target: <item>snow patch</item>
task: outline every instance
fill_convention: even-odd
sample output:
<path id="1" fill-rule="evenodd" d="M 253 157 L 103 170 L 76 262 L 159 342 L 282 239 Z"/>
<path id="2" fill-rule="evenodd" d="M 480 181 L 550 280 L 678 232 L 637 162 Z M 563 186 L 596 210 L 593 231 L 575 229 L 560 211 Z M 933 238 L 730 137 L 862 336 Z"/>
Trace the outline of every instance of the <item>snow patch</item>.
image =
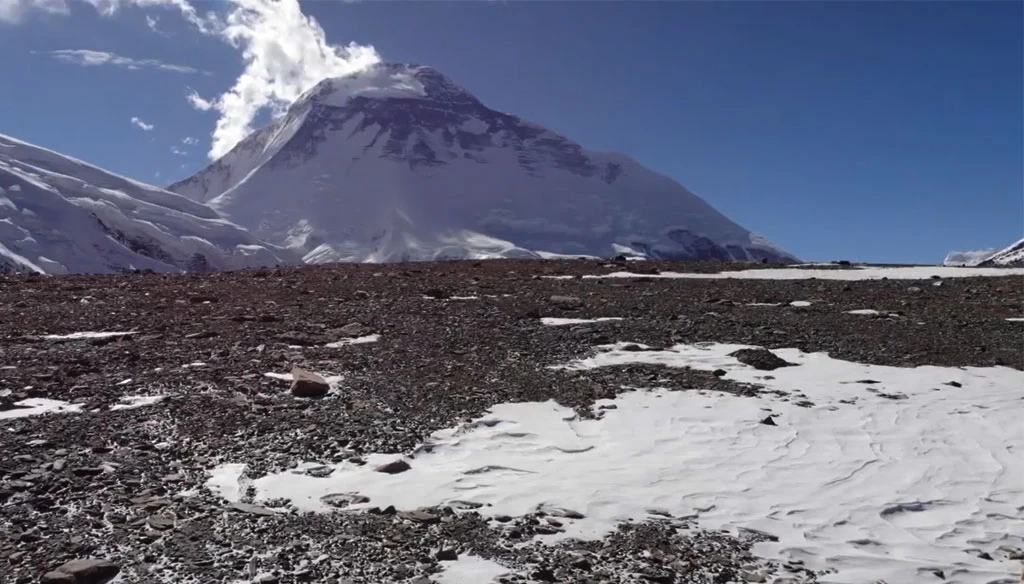
<path id="1" fill-rule="evenodd" d="M 122 396 L 119 400 L 121 403 L 113 405 L 109 408 L 111 411 L 115 411 L 133 409 L 155 404 L 164 399 L 164 396 Z"/>
<path id="2" fill-rule="evenodd" d="M 583 279 L 616 278 L 710 279 L 749 279 L 790 280 L 811 279 L 852 281 L 881 279 L 885 278 L 893 280 L 926 280 L 936 275 L 942 278 L 967 277 L 992 277 L 1024 275 L 1024 268 L 974 268 L 917 266 L 896 268 L 882 267 L 863 267 L 852 269 L 817 270 L 811 269 L 776 268 L 757 269 L 714 273 L 688 273 L 662 272 L 658 274 L 639 274 L 627 272 L 616 272 L 598 275 L 584 275 Z"/>
<path id="3" fill-rule="evenodd" d="M 14 402 L 15 409 L 0 411 L 0 419 L 11 419 L 29 417 L 52 413 L 73 413 L 82 411 L 82 404 L 72 404 L 64 401 L 42 398 L 32 398 Z"/>
<path id="4" fill-rule="evenodd" d="M 593 323 L 624 320 L 620 317 L 602 317 L 590 319 L 578 318 L 542 317 L 541 320 L 541 324 L 549 326 L 560 326 L 580 324 Z"/>
<path id="5" fill-rule="evenodd" d="M 340 348 L 345 346 L 363 344 L 374 343 L 380 340 L 380 334 L 373 334 L 354 338 L 346 339 L 325 345 L 326 348 Z"/>
<path id="6" fill-rule="evenodd" d="M 883 314 L 879 311 L 874 309 L 857 309 L 853 310 L 846 311 L 847 314 L 858 315 L 878 315 Z"/>
<path id="7" fill-rule="evenodd" d="M 210 471 L 210 477 L 206 483 L 207 488 L 217 495 L 230 502 L 239 502 L 250 482 L 243 476 L 247 468 L 245 464 L 236 463 L 222 464 Z"/>
<path id="8" fill-rule="evenodd" d="M 443 562 L 441 565 L 444 571 L 432 577 L 432 581 L 438 584 L 488 584 L 497 582 L 499 577 L 513 574 L 513 571 L 493 561 L 470 555 L 465 555 L 452 562 Z"/>
<path id="9" fill-rule="evenodd" d="M 796 301 L 789 302 L 789 306 L 796 307 L 808 307 L 813 304 L 811 301 L 800 300 Z"/>
<path id="10" fill-rule="evenodd" d="M 828 582 L 915 584 L 930 570 L 939 569 L 967 584 L 1016 579 L 1021 568 L 1000 550 L 1024 546 L 1024 478 L 1013 472 L 1024 444 L 1024 372 L 1003 367 L 901 368 L 861 364 L 787 348 L 774 353 L 795 365 L 775 370 L 771 376 L 740 363 L 729 354 L 746 346 L 708 343 L 654 351 L 629 351 L 621 344 L 602 347 L 596 355 L 561 366 L 579 370 L 630 363 L 650 363 L 707 370 L 724 369 L 728 379 L 761 385 L 772 391 L 753 398 L 706 391 L 636 391 L 597 403 L 598 419 L 579 419 L 572 410 L 554 402 L 499 404 L 478 420 L 434 433 L 412 459 L 412 469 L 394 476 L 372 471 L 395 455 L 369 455 L 365 467 L 343 461 L 325 479 L 289 471 L 253 479 L 256 501 L 286 497 L 301 511 L 329 511 L 320 498 L 330 494 L 359 492 L 371 501 L 353 508 L 393 505 L 404 510 L 465 500 L 487 505 L 479 512 L 517 516 L 548 506 L 577 511 L 585 517 L 565 520 L 565 532 L 548 539 L 602 537 L 622 521 L 645 518 L 652 509 L 678 515 L 696 514 L 701 527 L 734 530 L 752 528 L 775 535 L 780 541 L 757 544 L 756 554 L 781 561 L 801 560 L 811 569 L 832 569 Z M 784 392 L 814 402 L 810 408 L 775 393 Z M 236 484 L 238 473 L 221 467 L 214 476 L 232 475 Z M 777 426 L 759 423 L 770 413 Z"/>
<path id="11" fill-rule="evenodd" d="M 137 334 L 137 332 L 90 332 L 78 332 L 61 335 L 45 335 L 40 338 L 47 340 L 75 340 L 98 339 L 102 339 L 133 335 Z"/>

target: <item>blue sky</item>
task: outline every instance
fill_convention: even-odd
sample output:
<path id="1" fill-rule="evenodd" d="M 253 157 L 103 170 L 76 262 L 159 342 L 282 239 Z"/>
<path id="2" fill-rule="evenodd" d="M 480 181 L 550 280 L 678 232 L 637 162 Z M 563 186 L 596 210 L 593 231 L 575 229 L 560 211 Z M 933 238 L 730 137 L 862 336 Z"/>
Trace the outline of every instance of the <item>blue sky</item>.
<path id="1" fill-rule="evenodd" d="M 621 151 L 686 185 L 728 216 L 807 260 L 849 259 L 882 262 L 938 262 L 948 250 L 1002 247 L 1024 236 L 1024 4 L 1017 2 L 482 2 L 467 1 L 349 2 L 323 0 L 300 5 L 325 30 L 327 43 L 372 45 L 383 60 L 431 65 L 455 79 L 490 106 L 548 126 L 593 149 Z M 240 50 L 215 34 L 202 34 L 173 7 L 136 8 L 130 0 L 91 0 L 118 10 L 106 15 L 80 0 L 0 0 L 0 132 L 66 153 L 140 180 L 161 184 L 191 174 L 206 164 L 218 111 L 197 111 L 185 98 L 190 91 L 210 100 L 232 88 L 248 63 Z M 289 58 L 263 40 L 267 64 Z M 227 2 L 195 3 L 199 13 L 229 8 Z M 276 37 L 292 39 L 292 33 L 278 28 Z M 160 0 L 180 6 L 188 0 Z"/>

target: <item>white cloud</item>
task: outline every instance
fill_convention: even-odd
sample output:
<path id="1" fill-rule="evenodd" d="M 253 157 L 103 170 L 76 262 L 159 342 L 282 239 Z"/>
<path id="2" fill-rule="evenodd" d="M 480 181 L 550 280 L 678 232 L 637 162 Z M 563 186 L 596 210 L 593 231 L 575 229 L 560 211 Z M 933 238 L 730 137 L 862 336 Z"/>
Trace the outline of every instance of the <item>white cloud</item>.
<path id="1" fill-rule="evenodd" d="M 157 17 L 146 15 L 145 20 L 147 25 L 151 30 L 155 32 L 159 32 L 158 28 L 159 18 Z"/>
<path id="2" fill-rule="evenodd" d="M 37 11 L 52 14 L 68 14 L 68 8 L 64 0 L 0 0 L 0 23 L 18 23 L 22 21 L 26 15 L 33 11 Z"/>
<path id="3" fill-rule="evenodd" d="M 323 29 L 315 19 L 304 14 L 297 0 L 227 0 L 216 5 L 226 9 L 201 15 L 188 0 L 0 0 L 0 15 L 10 5 L 9 11 L 19 18 L 30 9 L 58 12 L 66 11 L 66 1 L 81 1 L 91 5 L 102 15 L 114 15 L 122 6 L 155 7 L 175 10 L 202 33 L 220 38 L 240 51 L 244 65 L 243 70 L 230 89 L 216 98 L 206 99 L 191 89 L 186 97 L 192 107 L 204 111 L 217 111 L 218 117 L 213 133 L 209 156 L 212 160 L 226 153 L 251 131 L 253 121 L 265 110 L 277 115 L 304 92 L 325 78 L 343 76 L 363 71 L 380 62 L 380 58 L 374 47 L 353 43 L 343 46 L 329 44 Z M 192 68 L 164 64 L 153 59 L 134 63 L 134 69 L 145 66 L 186 72 L 198 72 Z"/>
<path id="4" fill-rule="evenodd" d="M 260 112 L 268 109 L 277 115 L 303 93 L 325 78 L 346 75 L 364 70 L 379 62 L 380 58 L 374 47 L 354 44 L 335 46 L 328 43 L 323 29 L 315 19 L 303 14 L 297 0 L 231 0 L 233 7 L 224 20 L 217 35 L 241 51 L 245 67 L 231 89 L 212 101 L 204 100 L 194 93 L 188 96 L 194 107 L 209 105 L 220 114 L 213 133 L 209 158 L 216 159 L 226 153 L 253 130 L 251 124 Z"/>
<path id="5" fill-rule="evenodd" d="M 119 55 L 111 52 L 82 49 L 65 49 L 43 53 L 63 62 L 83 66 L 112 66 L 135 70 L 149 68 L 172 72 L 193 74 L 201 72 L 193 67 L 166 63 L 155 59 L 136 59 Z"/>
<path id="6" fill-rule="evenodd" d="M 214 104 L 210 101 L 203 98 L 194 90 L 190 90 L 188 94 L 186 94 L 186 99 L 192 107 L 200 111 L 208 111 L 214 108 Z"/>
<path id="7" fill-rule="evenodd" d="M 134 125 L 140 129 L 146 132 L 152 131 L 155 126 L 147 123 L 139 117 L 132 117 L 130 121 Z"/>
<path id="8" fill-rule="evenodd" d="M 186 137 L 181 140 L 182 144 L 189 146 L 193 146 L 198 144 L 198 139 L 197 139 L 193 137 Z"/>
<path id="9" fill-rule="evenodd" d="M 169 150 L 174 154 L 180 156 L 186 156 L 190 153 L 187 151 L 176 146 L 172 145 Z"/>

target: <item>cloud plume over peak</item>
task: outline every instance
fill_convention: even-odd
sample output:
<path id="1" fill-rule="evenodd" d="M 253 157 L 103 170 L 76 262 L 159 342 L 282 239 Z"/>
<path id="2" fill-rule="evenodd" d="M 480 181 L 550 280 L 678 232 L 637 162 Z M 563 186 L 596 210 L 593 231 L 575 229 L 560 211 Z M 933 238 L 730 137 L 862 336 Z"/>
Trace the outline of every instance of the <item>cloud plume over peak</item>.
<path id="1" fill-rule="evenodd" d="M 315 19 L 303 14 L 297 0 L 231 0 L 234 7 L 227 15 L 218 33 L 223 39 L 241 51 L 245 67 L 231 88 L 215 100 L 206 101 L 193 92 L 188 99 L 198 110 L 210 105 L 220 115 L 213 133 L 210 158 L 216 158 L 226 153 L 252 130 L 251 123 L 262 110 L 269 109 L 276 115 L 302 94 L 324 78 L 342 76 L 364 70 L 380 62 L 380 58 L 373 46 L 364 46 L 353 43 L 346 46 L 333 46 L 328 43 L 324 30 Z"/>
<path id="2" fill-rule="evenodd" d="M 218 117 L 213 131 L 209 158 L 214 159 L 226 153 L 251 131 L 254 120 L 264 111 L 277 115 L 304 92 L 325 78 L 343 76 L 365 70 L 380 62 L 380 57 L 374 47 L 353 43 L 342 45 L 330 45 L 323 29 L 315 19 L 303 13 L 298 0 L 229 0 L 209 5 L 216 7 L 216 12 L 200 13 L 189 0 L 0 0 L 0 20 L 16 22 L 33 10 L 66 15 L 68 2 L 82 2 L 91 5 L 102 15 L 113 16 L 123 7 L 160 8 L 175 10 L 201 33 L 218 38 L 240 51 L 244 68 L 230 88 L 215 98 L 204 98 L 192 89 L 186 96 L 191 106 L 203 111 L 217 111 Z"/>

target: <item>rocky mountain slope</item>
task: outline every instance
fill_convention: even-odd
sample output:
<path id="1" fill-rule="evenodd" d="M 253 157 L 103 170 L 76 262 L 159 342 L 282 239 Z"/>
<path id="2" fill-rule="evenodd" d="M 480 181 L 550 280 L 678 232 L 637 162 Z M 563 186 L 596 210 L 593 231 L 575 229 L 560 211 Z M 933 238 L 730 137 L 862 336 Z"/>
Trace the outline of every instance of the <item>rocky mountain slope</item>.
<path id="1" fill-rule="evenodd" d="M 794 257 L 735 223 L 682 186 L 621 154 L 593 152 L 543 127 L 491 109 L 435 69 L 411 65 L 383 65 L 366 74 L 323 81 L 297 100 L 285 114 L 241 142 L 230 152 L 193 177 L 169 186 L 170 190 L 208 204 L 262 239 L 301 252 L 308 262 L 410 260 L 509 257 L 550 257 L 555 254 L 607 256 L 625 253 L 672 259 L 793 261 Z"/>
<path id="2" fill-rule="evenodd" d="M 118 176 L 83 162 L 0 134 L 0 271 L 51 273 L 100 273 L 121 272 L 133 269 L 149 269 L 160 272 L 219 270 L 296 263 L 299 259 L 286 250 L 274 248 L 257 240 L 244 229 L 225 220 L 209 207 L 168 191 Z"/>

